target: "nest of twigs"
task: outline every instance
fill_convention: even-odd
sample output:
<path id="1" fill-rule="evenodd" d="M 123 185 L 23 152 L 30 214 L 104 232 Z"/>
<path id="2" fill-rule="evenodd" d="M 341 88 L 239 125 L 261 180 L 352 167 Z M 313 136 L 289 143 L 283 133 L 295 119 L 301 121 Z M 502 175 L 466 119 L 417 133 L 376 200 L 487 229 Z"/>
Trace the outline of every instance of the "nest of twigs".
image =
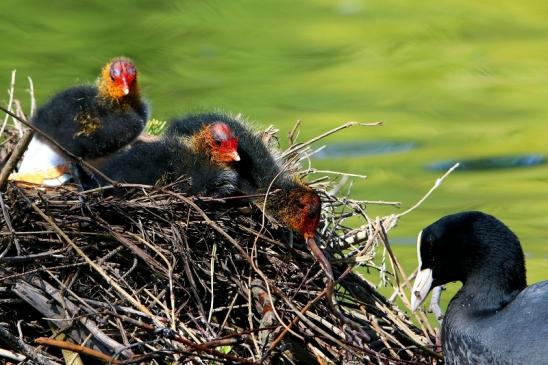
<path id="1" fill-rule="evenodd" d="M 338 175 L 334 183 L 325 178 L 316 179 L 312 184 L 321 195 L 324 207 L 319 241 L 331 258 L 336 280 L 333 286 L 299 237 L 275 223 L 256 206 L 237 198 L 223 201 L 186 196 L 177 192 L 176 187 L 132 187 L 124 197 L 105 197 L 103 190 L 79 192 L 69 186 L 45 190 L 7 184 L 0 197 L 0 358 L 39 364 L 73 364 L 108 363 L 116 364 L 233 363 L 253 364 L 268 363 L 328 363 L 419 364 L 440 363 L 440 357 L 434 350 L 434 334 L 423 313 L 411 318 L 393 303 L 396 296 L 409 303 L 403 288 L 410 283 L 390 248 L 387 233 L 403 214 L 371 219 L 366 213 L 367 203 L 336 196 L 333 185 L 342 185 Z M 360 266 L 376 267 L 377 250 L 392 266 L 394 272 L 380 271 L 396 290 L 390 300 L 382 296 L 357 270 Z M 294 143 L 283 155 L 293 162 L 310 152 L 307 145 Z M 346 227 L 347 217 L 363 218 L 363 225 L 358 228 Z M 14 148 L 12 143 L 3 148 Z"/>

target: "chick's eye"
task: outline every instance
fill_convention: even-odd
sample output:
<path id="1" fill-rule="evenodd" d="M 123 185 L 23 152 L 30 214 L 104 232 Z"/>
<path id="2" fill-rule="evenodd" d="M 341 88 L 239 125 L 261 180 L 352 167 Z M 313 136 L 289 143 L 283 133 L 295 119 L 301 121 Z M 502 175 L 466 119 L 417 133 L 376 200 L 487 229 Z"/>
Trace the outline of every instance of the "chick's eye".
<path id="1" fill-rule="evenodd" d="M 121 72 L 122 71 L 118 68 L 116 67 L 111 69 L 111 77 L 113 80 L 118 77 L 120 76 Z"/>

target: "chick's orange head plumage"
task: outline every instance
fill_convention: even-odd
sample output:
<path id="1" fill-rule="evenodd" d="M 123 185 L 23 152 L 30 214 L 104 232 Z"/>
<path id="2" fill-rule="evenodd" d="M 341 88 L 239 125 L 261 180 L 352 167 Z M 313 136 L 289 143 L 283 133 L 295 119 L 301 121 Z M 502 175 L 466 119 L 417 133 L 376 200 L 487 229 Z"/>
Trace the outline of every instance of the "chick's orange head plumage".
<path id="1" fill-rule="evenodd" d="M 102 94 L 113 99 L 118 99 L 133 93 L 135 93 L 137 86 L 137 71 L 133 62 L 127 58 L 115 58 L 104 66 L 101 75 L 99 86 L 101 94 Z"/>
<path id="2" fill-rule="evenodd" d="M 285 217 L 291 227 L 303 235 L 306 239 L 311 238 L 314 236 L 319 224 L 321 212 L 321 199 L 315 192 L 307 188 L 305 189 L 298 189 L 290 193 L 290 198 L 288 210 Z"/>
<path id="3" fill-rule="evenodd" d="M 238 141 L 227 124 L 223 122 L 217 122 L 210 124 L 208 129 L 211 137 L 210 142 L 213 158 L 219 162 L 229 163 L 235 161 L 239 161 L 240 157 L 238 153 Z"/>

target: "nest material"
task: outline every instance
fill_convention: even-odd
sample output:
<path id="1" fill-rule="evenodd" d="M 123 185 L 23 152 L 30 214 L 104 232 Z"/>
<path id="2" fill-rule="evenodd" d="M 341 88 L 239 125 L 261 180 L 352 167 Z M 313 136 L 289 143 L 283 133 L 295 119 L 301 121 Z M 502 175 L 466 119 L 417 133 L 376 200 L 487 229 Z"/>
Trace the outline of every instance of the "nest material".
<path id="1" fill-rule="evenodd" d="M 46 193 L 11 186 L 4 195 L 5 221 L 0 226 L 2 250 L 0 320 L 11 333 L 16 334 L 19 328 L 29 343 L 38 337 L 50 337 L 62 331 L 74 341 L 121 360 L 139 356 L 162 363 L 198 357 L 236 362 L 287 361 L 291 359 L 307 363 L 316 358 L 341 363 L 343 359 L 377 363 L 390 358 L 393 363 L 428 362 L 429 354 L 414 341 L 418 339 L 427 343 L 422 333 L 395 307 L 379 294 L 358 274 L 347 271 L 347 264 L 334 265 L 336 277 L 344 276 L 337 285 L 333 302 L 326 297 L 326 279 L 320 268 L 296 236 L 290 246 L 290 233 L 267 222 L 262 226 L 262 214 L 255 209 L 248 215 L 239 208 L 212 201 L 200 204 L 176 192 L 144 190 L 129 199 L 103 198 L 98 194 L 81 194 L 60 188 Z"/>
<path id="2" fill-rule="evenodd" d="M 0 355 L 39 364 L 59 364 L 75 355 L 88 364 L 103 362 L 115 364 L 230 363 L 256 364 L 263 363 L 411 364 L 440 363 L 440 355 L 434 352 L 434 333 L 422 313 L 412 319 L 382 295 L 355 270 L 359 266 L 374 266 L 377 251 L 384 251 L 394 270 L 394 298 L 398 296 L 408 303 L 402 287 L 410 285 L 388 244 L 387 233 L 397 222 L 398 215 L 369 219 L 366 213 L 366 203 L 336 197 L 323 177 L 314 184 L 324 203 L 320 241 L 330 256 L 337 281 L 333 287 L 304 245 L 302 238 L 273 222 L 254 205 L 239 199 L 220 200 L 184 196 L 175 187 L 132 187 L 124 197 L 104 197 L 102 190 L 80 193 L 68 187 L 45 190 L 19 187 L 10 183 L 0 197 L 0 344 Z M 282 156 L 292 164 L 310 152 L 306 144 L 293 144 Z M 363 217 L 363 225 L 357 229 L 346 227 L 346 219 L 353 216 Z"/>

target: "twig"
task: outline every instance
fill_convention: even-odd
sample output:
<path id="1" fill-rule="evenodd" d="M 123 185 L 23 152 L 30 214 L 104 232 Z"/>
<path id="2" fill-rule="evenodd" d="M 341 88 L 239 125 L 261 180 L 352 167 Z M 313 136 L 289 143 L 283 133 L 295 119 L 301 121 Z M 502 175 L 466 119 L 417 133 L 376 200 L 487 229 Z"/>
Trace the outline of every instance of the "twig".
<path id="1" fill-rule="evenodd" d="M 90 348 L 82 345 L 78 345 L 67 341 L 52 339 L 44 337 L 39 337 L 34 340 L 35 343 L 40 345 L 51 346 L 70 351 L 80 354 L 95 358 L 105 363 L 114 364 L 120 364 L 120 361 L 113 358 L 113 357 L 96 350 Z"/>
<path id="2" fill-rule="evenodd" d="M 443 314 L 440 305 L 440 301 L 443 288 L 443 286 L 437 286 L 439 287 L 435 287 L 432 291 L 431 300 L 429 308 L 430 311 L 432 311 L 439 325 L 441 325 L 443 320 Z"/>
<path id="3" fill-rule="evenodd" d="M 161 324 L 154 315 L 150 312 L 148 308 L 143 305 L 128 293 L 113 279 L 104 271 L 104 269 L 91 260 L 57 225 L 54 221 L 32 202 L 25 197 L 28 203 L 32 208 L 36 212 L 55 230 L 64 241 L 70 245 L 79 256 L 83 258 L 86 263 L 101 275 L 107 283 L 116 289 L 119 294 L 142 312 L 150 316 L 151 319 L 159 325 Z"/>
<path id="4" fill-rule="evenodd" d="M 3 349 L 0 348 L 0 358 L 5 358 L 16 361 L 21 362 L 25 360 L 27 358 L 23 355 L 22 355 Z"/>
<path id="5" fill-rule="evenodd" d="M 419 206 L 440 186 L 444 179 L 456 169 L 461 164 L 457 163 L 456 163 L 447 171 L 445 173 L 442 177 L 438 178 L 430 190 L 414 205 L 405 211 L 396 215 L 399 217 L 401 217 L 411 212 L 417 208 Z"/>
<path id="6" fill-rule="evenodd" d="M 36 111 L 36 101 L 34 89 L 34 86 L 32 78 L 29 76 L 28 75 L 29 89 L 30 105 L 30 109 L 29 118 L 31 118 L 35 115 Z"/>
<path id="7" fill-rule="evenodd" d="M 310 168 L 302 172 L 305 174 L 313 174 L 311 173 L 317 174 L 315 173 L 321 174 L 319 173 L 334 175 L 344 176 L 353 177 L 361 179 L 367 179 L 367 176 L 365 175 L 350 173 L 342 172 L 327 170 L 321 170 L 313 168 Z"/>
<path id="8" fill-rule="evenodd" d="M 6 225 L 8 229 L 11 234 L 11 238 L 16 248 L 17 255 L 20 256 L 21 254 L 21 247 L 12 225 L 10 216 L 7 208 L 4 201 L 2 192 L 0 192 L 0 205 L 1 209 Z M 3 260 L 3 252 L 1 255 L 0 253 L 0 261 Z"/>
<path id="9" fill-rule="evenodd" d="M 7 329 L 0 325 L 0 339 L 9 346 L 15 349 L 24 355 L 28 358 L 40 365 L 61 365 L 60 363 L 50 360 L 46 356 L 42 355 L 41 351 L 27 344 L 22 340 L 17 337 L 12 335 Z"/>
<path id="10" fill-rule="evenodd" d="M 290 146 L 294 145 L 298 137 L 299 133 L 299 128 L 301 124 L 301 120 L 297 120 L 294 125 L 290 132 L 288 134 L 288 138 L 289 144 Z"/>
<path id="11" fill-rule="evenodd" d="M 293 154 L 300 150 L 301 150 L 317 141 L 322 139 L 339 131 L 348 128 L 355 126 L 379 126 L 383 125 L 383 122 L 379 122 L 365 123 L 361 122 L 351 121 L 352 122 L 347 122 L 340 126 L 323 133 L 320 135 L 300 144 L 296 144 L 290 147 L 282 154 L 282 158 L 286 158 L 288 155 Z"/>
<path id="12" fill-rule="evenodd" d="M 14 91 L 16 75 L 16 70 L 12 70 L 11 78 L 10 87 L 8 91 L 9 98 L 7 106 L 8 109 L 11 109 L 14 97 Z M 6 115 L 2 124 L 2 126 L 0 129 L 0 136 L 2 136 L 6 126 L 9 119 L 9 115 Z"/>
<path id="13" fill-rule="evenodd" d="M 27 130 L 16 146 L 8 160 L 0 172 L 0 190 L 2 190 L 10 175 L 23 155 L 27 148 L 33 136 L 33 130 Z"/>

